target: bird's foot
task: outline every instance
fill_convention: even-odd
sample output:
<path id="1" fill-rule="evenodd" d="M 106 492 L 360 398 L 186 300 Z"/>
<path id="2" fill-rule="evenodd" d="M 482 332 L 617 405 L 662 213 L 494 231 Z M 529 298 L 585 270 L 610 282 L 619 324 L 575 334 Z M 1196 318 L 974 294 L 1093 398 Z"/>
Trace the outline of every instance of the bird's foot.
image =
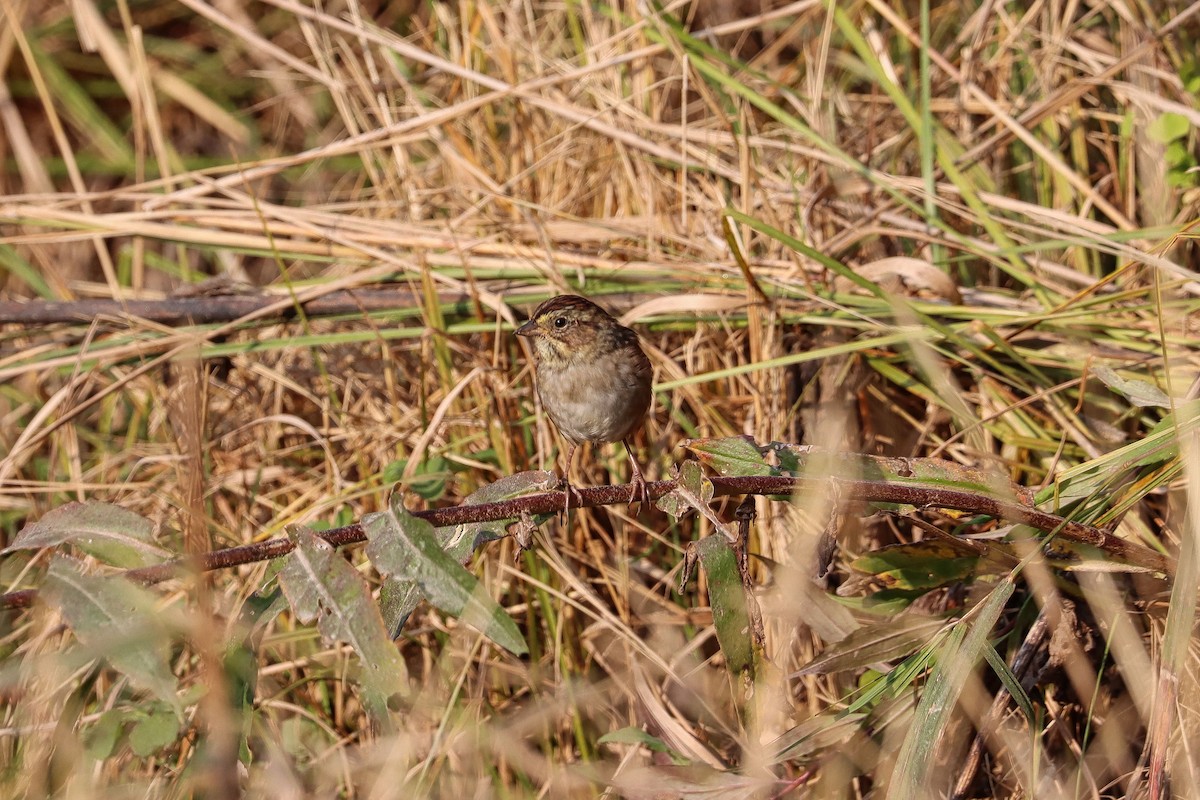
<path id="1" fill-rule="evenodd" d="M 639 511 L 650 503 L 649 489 L 637 460 L 634 456 L 628 437 L 621 440 L 628 455 L 632 470 L 630 508 L 636 503 L 640 504 Z"/>
<path id="2" fill-rule="evenodd" d="M 559 488 L 564 492 L 565 498 L 563 512 L 568 513 L 573 503 L 576 508 L 583 506 L 584 499 L 579 490 L 570 484 L 565 475 L 560 479 Z"/>
<path id="3" fill-rule="evenodd" d="M 635 504 L 639 504 L 639 511 L 650 503 L 650 498 L 648 485 L 639 471 L 631 478 L 631 490 L 630 507 L 632 508 Z"/>

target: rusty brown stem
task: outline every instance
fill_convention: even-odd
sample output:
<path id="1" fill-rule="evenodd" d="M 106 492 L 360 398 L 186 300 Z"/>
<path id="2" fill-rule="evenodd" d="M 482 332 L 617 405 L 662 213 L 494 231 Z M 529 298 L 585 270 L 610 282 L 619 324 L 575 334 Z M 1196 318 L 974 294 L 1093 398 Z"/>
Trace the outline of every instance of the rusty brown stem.
<path id="1" fill-rule="evenodd" d="M 1021 504 L 963 490 L 896 484 L 883 481 L 782 476 L 710 477 L 716 496 L 764 495 L 789 496 L 799 490 L 836 483 L 840 498 L 972 512 L 1023 524 L 1066 540 L 1090 545 L 1127 564 L 1170 577 L 1174 572 L 1173 563 L 1164 555 L 1096 528 Z M 193 559 L 180 559 L 120 573 L 126 578 L 147 586 L 190 572 L 223 569 L 280 557 L 292 551 L 294 544 L 289 537 L 278 537 L 261 542 L 214 551 Z M 412 512 L 435 527 L 515 519 L 523 515 L 553 515 L 563 508 L 565 497 L 560 490 L 491 503 L 446 507 Z M 582 508 L 628 503 L 631 487 L 627 484 L 578 489 Z M 367 538 L 360 524 L 355 523 L 317 533 L 335 548 L 362 542 Z M 33 603 L 38 590 L 28 589 L 0 595 L 0 610 L 28 607 Z M 674 490 L 675 480 L 647 483 L 648 498 L 652 502 Z"/>

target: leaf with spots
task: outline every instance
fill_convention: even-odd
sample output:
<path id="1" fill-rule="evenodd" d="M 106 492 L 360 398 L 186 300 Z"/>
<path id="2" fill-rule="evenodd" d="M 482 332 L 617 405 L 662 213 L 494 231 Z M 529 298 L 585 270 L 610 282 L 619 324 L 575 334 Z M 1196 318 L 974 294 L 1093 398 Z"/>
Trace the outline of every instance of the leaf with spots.
<path id="1" fill-rule="evenodd" d="M 150 692 L 180 713 L 177 691 L 178 685 L 168 661 L 170 633 L 161 623 L 154 596 L 121 577 L 86 575 L 77 559 L 55 555 L 42 587 L 42 597 L 61 613 L 78 640 L 98 656 L 104 658 L 135 685 Z"/>
<path id="2" fill-rule="evenodd" d="M 5 554 L 16 550 L 52 547 L 66 543 L 74 544 L 83 551 L 108 564 L 124 568 L 135 568 L 160 563 L 171 556 L 169 552 L 153 543 L 154 526 L 151 521 L 133 512 L 116 505 L 94 502 L 71 502 L 48 512 L 40 520 L 23 528 L 12 543 L 4 550 Z"/>
<path id="3" fill-rule="evenodd" d="M 364 578 L 328 544 L 306 528 L 297 533 L 295 549 L 287 556 L 279 577 L 280 585 L 298 619 L 305 624 L 315 621 L 324 641 L 328 643 L 339 641 L 348 643 L 360 657 L 363 667 L 360 676 L 364 705 L 377 724 L 387 727 L 389 701 L 407 688 L 406 668 L 384 626 L 382 617 Z"/>
<path id="4" fill-rule="evenodd" d="M 381 573 L 397 580 L 410 582 L 419 588 L 420 594 L 432 604 L 446 613 L 459 618 L 514 654 L 521 655 L 529 651 L 517 626 L 494 599 L 489 596 L 475 577 L 444 549 L 431 525 L 407 512 L 398 496 L 393 496 L 389 511 L 366 515 L 361 523 L 369 541 L 366 554 Z"/>

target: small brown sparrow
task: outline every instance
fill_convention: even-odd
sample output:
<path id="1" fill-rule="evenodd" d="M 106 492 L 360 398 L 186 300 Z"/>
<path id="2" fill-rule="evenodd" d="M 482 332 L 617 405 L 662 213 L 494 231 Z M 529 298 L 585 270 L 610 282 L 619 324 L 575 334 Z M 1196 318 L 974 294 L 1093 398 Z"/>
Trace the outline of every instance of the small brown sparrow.
<path id="1" fill-rule="evenodd" d="M 648 500 L 645 481 L 628 439 L 643 422 L 651 401 L 652 367 L 640 346 L 637 334 L 590 301 L 576 295 L 560 295 L 543 302 L 515 334 L 532 338 L 537 388 L 543 406 L 561 435 L 570 442 L 565 477 L 568 509 L 572 490 L 568 478 L 575 450 L 581 442 L 611 443 L 622 441 L 633 467 L 631 503 Z"/>

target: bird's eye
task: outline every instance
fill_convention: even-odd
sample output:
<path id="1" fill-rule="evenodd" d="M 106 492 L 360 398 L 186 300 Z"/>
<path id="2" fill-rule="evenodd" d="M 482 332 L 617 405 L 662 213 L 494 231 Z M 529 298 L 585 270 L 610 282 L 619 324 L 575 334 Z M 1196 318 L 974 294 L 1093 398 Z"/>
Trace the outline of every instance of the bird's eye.
<path id="1" fill-rule="evenodd" d="M 568 323 L 568 319 L 565 317 L 559 317 L 554 320 L 554 327 L 561 329 L 566 327 Z"/>

